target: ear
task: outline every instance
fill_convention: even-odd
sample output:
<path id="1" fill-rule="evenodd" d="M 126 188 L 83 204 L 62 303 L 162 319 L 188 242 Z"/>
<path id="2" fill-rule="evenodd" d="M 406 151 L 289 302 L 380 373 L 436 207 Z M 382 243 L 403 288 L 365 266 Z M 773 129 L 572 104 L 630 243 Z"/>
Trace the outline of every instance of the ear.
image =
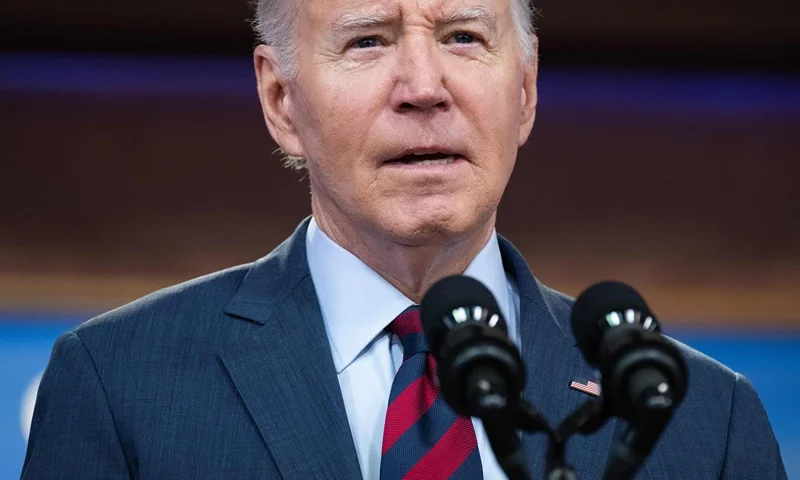
<path id="1" fill-rule="evenodd" d="M 521 147 L 527 141 L 533 126 L 535 120 L 538 97 L 537 85 L 538 69 L 538 38 L 535 34 L 531 34 L 533 43 L 534 51 L 532 58 L 523 65 L 524 73 L 521 96 L 521 112 L 519 136 L 519 146 Z"/>
<path id="2" fill-rule="evenodd" d="M 259 45 L 254 52 L 254 63 L 257 80 L 258 92 L 266 124 L 271 135 L 276 142 L 289 156 L 305 157 L 305 153 L 299 138 L 293 122 L 294 107 L 288 81 L 281 71 L 276 51 L 271 47 L 264 45 Z"/>

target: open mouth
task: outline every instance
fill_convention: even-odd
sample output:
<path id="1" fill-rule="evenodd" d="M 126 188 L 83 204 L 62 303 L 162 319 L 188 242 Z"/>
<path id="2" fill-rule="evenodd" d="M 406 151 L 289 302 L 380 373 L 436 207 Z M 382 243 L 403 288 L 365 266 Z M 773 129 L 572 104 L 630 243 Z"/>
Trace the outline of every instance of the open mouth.
<path id="1" fill-rule="evenodd" d="M 424 154 L 409 154 L 389 161 L 388 163 L 424 166 L 446 165 L 451 164 L 458 160 L 461 156 L 457 155 L 444 153 L 426 153 Z"/>

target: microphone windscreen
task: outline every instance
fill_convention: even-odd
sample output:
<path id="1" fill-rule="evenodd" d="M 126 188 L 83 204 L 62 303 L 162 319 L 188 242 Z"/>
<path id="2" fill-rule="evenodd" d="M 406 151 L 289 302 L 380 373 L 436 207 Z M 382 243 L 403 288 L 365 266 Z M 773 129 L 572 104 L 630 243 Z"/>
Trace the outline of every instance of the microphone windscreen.
<path id="1" fill-rule="evenodd" d="M 501 314 L 496 300 L 490 291 L 480 282 L 473 278 L 465 276 L 451 276 L 443 279 L 434 284 L 425 295 L 421 303 L 421 321 L 432 351 L 437 351 L 449 329 L 442 319 L 456 308 L 478 306 L 488 309 L 494 313 Z"/>
<path id="2" fill-rule="evenodd" d="M 571 323 L 573 332 L 580 350 L 589 364 L 596 365 L 599 359 L 599 347 L 605 332 L 612 327 L 605 320 L 606 315 L 612 312 L 632 309 L 641 312 L 646 315 L 651 315 L 649 308 L 641 295 L 634 289 L 628 285 L 617 281 L 604 281 L 590 287 L 578 296 L 572 308 Z"/>

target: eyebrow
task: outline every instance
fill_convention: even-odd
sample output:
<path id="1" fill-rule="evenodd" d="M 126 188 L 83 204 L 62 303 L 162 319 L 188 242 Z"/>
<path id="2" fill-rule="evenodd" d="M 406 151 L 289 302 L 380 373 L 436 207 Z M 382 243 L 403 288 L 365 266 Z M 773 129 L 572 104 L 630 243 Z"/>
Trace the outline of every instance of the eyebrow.
<path id="1" fill-rule="evenodd" d="M 348 12 L 340 16 L 331 26 L 332 30 L 337 31 L 351 31 L 364 30 L 378 26 L 386 25 L 391 19 L 390 15 L 383 13 L 358 13 Z"/>
<path id="2" fill-rule="evenodd" d="M 345 32 L 366 30 L 377 27 L 384 26 L 392 22 L 393 16 L 387 13 L 370 13 L 348 12 L 342 15 L 331 25 L 331 29 L 338 32 Z M 473 6 L 459 9 L 447 15 L 437 23 L 443 24 L 462 23 L 476 21 L 493 30 L 496 24 L 496 20 L 494 15 L 490 9 L 482 6 Z"/>
<path id="3" fill-rule="evenodd" d="M 458 23 L 462 23 L 474 21 L 478 22 L 491 29 L 494 29 L 496 22 L 495 16 L 489 8 L 482 6 L 474 6 L 460 9 L 446 16 L 441 23 L 445 24 Z"/>

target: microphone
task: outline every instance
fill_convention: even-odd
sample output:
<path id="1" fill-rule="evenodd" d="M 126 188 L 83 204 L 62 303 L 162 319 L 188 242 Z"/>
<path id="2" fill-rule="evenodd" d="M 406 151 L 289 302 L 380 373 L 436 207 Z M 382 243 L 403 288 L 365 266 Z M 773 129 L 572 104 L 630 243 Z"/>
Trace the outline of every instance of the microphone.
<path id="1" fill-rule="evenodd" d="M 479 417 L 489 411 L 515 407 L 518 402 L 525 378 L 524 369 L 519 352 L 507 335 L 507 325 L 491 292 L 477 280 L 464 276 L 452 276 L 443 279 L 432 286 L 421 302 L 421 321 L 430 349 L 436 360 L 441 393 L 454 410 L 462 415 Z"/>
<path id="2" fill-rule="evenodd" d="M 526 462 L 514 424 L 521 407 L 538 415 L 532 408 L 519 401 L 525 380 L 525 370 L 518 350 L 508 337 L 506 322 L 492 293 L 477 280 L 464 276 L 451 276 L 443 279 L 432 286 L 421 301 L 421 321 L 431 352 L 436 360 L 440 391 L 443 397 L 454 410 L 461 415 L 481 418 L 499 465 L 503 468 L 510 480 L 529 479 Z M 538 421 L 544 421 L 539 417 L 534 417 Z"/>
<path id="3" fill-rule="evenodd" d="M 631 426 L 613 451 L 604 478 L 623 479 L 632 478 L 666 426 L 672 414 L 685 396 L 687 387 L 687 366 L 677 347 L 662 335 L 659 322 L 639 293 L 631 287 L 621 282 L 608 281 L 593 285 L 580 295 L 573 306 L 571 320 L 573 332 L 581 353 L 589 364 L 600 371 L 604 406 L 608 414 L 627 420 Z"/>

